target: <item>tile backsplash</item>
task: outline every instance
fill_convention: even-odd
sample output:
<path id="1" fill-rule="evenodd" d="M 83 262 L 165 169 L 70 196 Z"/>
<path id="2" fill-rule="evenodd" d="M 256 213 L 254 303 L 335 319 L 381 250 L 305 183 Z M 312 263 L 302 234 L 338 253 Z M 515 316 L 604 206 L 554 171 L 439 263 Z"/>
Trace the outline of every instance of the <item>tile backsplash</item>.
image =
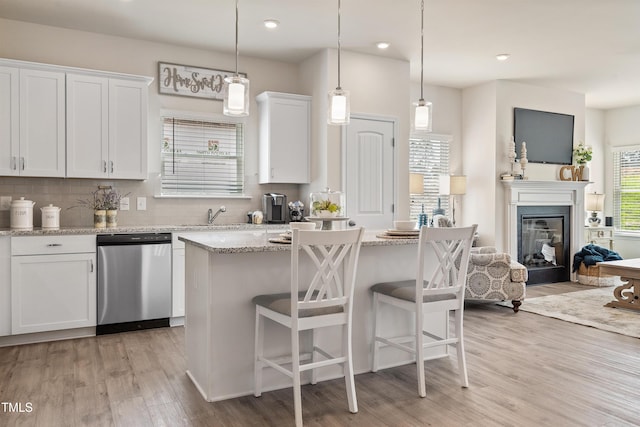
<path id="1" fill-rule="evenodd" d="M 255 182 L 244 182 L 248 193 L 244 198 L 161 198 L 155 197 L 156 185 L 152 179 L 141 181 L 47 178 L 2 177 L 0 181 L 0 196 L 9 196 L 14 200 L 21 197 L 36 202 L 33 214 L 33 227 L 41 227 L 41 208 L 50 204 L 60 207 L 60 227 L 93 227 L 93 211 L 87 208 L 78 206 L 78 201 L 89 198 L 99 185 L 109 185 L 123 195 L 129 193 L 130 211 L 118 211 L 118 225 L 183 225 L 206 224 L 207 218 L 207 211 L 210 207 L 215 211 L 221 206 L 225 206 L 227 210 L 216 219 L 216 224 L 247 223 L 247 213 L 261 208 L 262 194 L 272 192 L 285 193 L 288 197 L 288 201 L 301 200 L 306 204 L 306 197 L 299 195 L 299 185 L 291 184 L 278 184 L 260 185 Z M 0 210 L 0 228 L 10 228 L 10 210 Z M 146 210 L 136 210 L 137 197 L 146 197 Z"/>

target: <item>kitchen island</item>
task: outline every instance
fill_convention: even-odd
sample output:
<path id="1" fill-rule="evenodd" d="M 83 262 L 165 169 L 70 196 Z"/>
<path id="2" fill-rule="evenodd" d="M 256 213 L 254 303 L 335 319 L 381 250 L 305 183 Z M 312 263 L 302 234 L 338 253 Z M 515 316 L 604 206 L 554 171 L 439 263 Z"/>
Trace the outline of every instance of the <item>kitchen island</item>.
<path id="1" fill-rule="evenodd" d="M 179 238 L 186 243 L 186 302 L 185 335 L 187 374 L 207 401 L 217 401 L 253 393 L 253 369 L 255 308 L 251 301 L 254 296 L 267 293 L 287 292 L 290 288 L 290 245 L 268 242 L 283 231 L 259 230 L 208 233 Z M 372 295 L 368 288 L 375 283 L 415 277 L 417 257 L 417 239 L 388 239 L 378 238 L 375 231 L 366 231 L 361 249 L 354 295 L 353 320 L 353 337 L 354 369 L 357 374 L 371 371 L 372 317 Z M 290 350 L 290 335 L 287 329 L 268 323 L 264 326 L 269 339 L 264 349 L 269 354 L 287 354 Z M 382 311 L 382 323 L 388 331 L 405 331 L 408 335 L 413 329 L 412 319 L 408 314 Z M 411 363 L 411 355 L 386 347 L 381 353 L 380 366 L 387 367 Z M 268 368 L 263 375 L 264 391 L 291 386 L 291 379 Z M 316 333 L 321 346 L 332 352 L 339 352 L 339 331 L 329 328 Z M 441 315 L 425 317 L 425 329 L 437 334 L 444 334 L 447 319 Z M 319 369 L 319 381 L 341 376 L 339 367 Z M 430 349 L 429 358 L 443 357 L 447 353 L 443 347 Z M 310 340 L 303 334 L 301 340 L 302 349 L 309 348 Z"/>

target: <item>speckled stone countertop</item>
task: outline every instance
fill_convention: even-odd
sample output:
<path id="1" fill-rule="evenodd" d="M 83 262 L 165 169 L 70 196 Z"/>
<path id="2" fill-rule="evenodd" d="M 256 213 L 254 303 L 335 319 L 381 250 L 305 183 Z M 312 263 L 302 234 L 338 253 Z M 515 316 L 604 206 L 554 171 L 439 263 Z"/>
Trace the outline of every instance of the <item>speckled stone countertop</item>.
<path id="1" fill-rule="evenodd" d="M 52 235 L 114 234 L 133 233 L 185 232 L 211 232 L 235 230 L 252 230 L 256 231 L 275 230 L 288 228 L 287 224 L 250 224 L 226 224 L 204 225 L 163 225 L 129 226 L 120 226 L 113 228 L 73 227 L 62 227 L 59 229 L 49 229 L 35 228 L 32 230 L 19 230 L 7 228 L 0 228 L 0 236 L 29 236 Z"/>
<path id="2" fill-rule="evenodd" d="M 260 230 L 224 231 L 213 233 L 204 233 L 196 235 L 178 237 L 180 240 L 214 253 L 225 254 L 259 252 L 286 251 L 290 250 L 290 244 L 276 243 L 269 242 L 270 239 L 279 237 L 283 230 L 264 229 Z M 388 246 L 409 245 L 418 243 L 418 239 L 413 238 L 399 239 L 388 239 L 377 237 L 381 230 L 366 230 L 363 240 L 362 246 Z"/>

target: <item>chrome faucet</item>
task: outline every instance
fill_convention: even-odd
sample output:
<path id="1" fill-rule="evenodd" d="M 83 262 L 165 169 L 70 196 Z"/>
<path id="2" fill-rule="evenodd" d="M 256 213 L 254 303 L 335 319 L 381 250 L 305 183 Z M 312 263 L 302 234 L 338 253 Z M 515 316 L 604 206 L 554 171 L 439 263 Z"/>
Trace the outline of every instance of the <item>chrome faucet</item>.
<path id="1" fill-rule="evenodd" d="M 213 209 L 208 209 L 208 224 L 212 224 L 220 213 L 226 212 L 226 208 L 225 206 L 221 206 L 215 213 L 215 215 L 212 210 Z"/>

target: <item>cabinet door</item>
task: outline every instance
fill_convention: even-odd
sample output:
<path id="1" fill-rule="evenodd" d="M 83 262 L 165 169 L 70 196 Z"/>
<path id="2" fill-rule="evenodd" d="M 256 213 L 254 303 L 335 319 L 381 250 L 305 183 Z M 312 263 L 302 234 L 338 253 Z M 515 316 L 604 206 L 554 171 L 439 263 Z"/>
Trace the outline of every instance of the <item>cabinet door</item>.
<path id="1" fill-rule="evenodd" d="M 19 147 L 19 71 L 17 68 L 5 67 L 0 67 L 0 175 L 18 175 Z"/>
<path id="2" fill-rule="evenodd" d="M 109 161 L 108 170 L 112 178 L 133 179 L 147 179 L 147 125 L 148 87 L 146 82 L 129 81 L 113 79 L 109 79 Z"/>
<path id="3" fill-rule="evenodd" d="M 310 97 L 298 95 L 267 93 L 268 102 L 262 101 L 260 111 L 260 183 L 310 183 L 309 165 L 310 129 Z"/>
<path id="4" fill-rule="evenodd" d="M 0 236 L 0 336 L 11 335 L 11 272 L 10 241 L 11 237 L 7 236 Z"/>
<path id="5" fill-rule="evenodd" d="M 11 262 L 11 285 L 12 333 L 17 334 L 96 326 L 96 290 L 95 253 L 76 254 L 23 256 L 13 256 Z"/>
<path id="6" fill-rule="evenodd" d="M 86 178 L 103 178 L 108 177 L 108 102 L 109 79 L 105 78 L 70 74 L 66 75 L 66 97 L 67 143 L 66 159 L 67 177 Z"/>
<path id="7" fill-rule="evenodd" d="M 20 69 L 20 132 L 19 139 L 20 143 L 19 174 L 23 176 L 46 177 L 65 177 L 65 74 L 60 72 Z"/>

